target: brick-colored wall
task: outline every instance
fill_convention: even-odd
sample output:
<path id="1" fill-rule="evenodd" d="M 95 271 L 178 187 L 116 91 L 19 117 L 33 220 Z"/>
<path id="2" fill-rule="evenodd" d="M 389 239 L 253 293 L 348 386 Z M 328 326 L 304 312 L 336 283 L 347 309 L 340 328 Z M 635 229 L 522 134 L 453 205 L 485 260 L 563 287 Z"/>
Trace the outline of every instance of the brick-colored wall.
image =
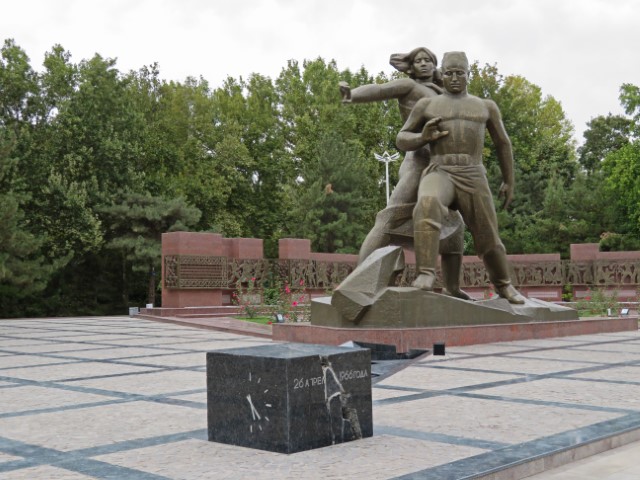
<path id="1" fill-rule="evenodd" d="M 225 238 L 218 234 L 189 232 L 171 232 L 162 235 L 162 289 L 163 307 L 186 307 L 228 305 L 236 282 L 242 279 L 257 278 L 259 282 L 278 276 L 281 282 L 296 286 L 301 283 L 312 296 L 323 295 L 326 289 L 332 288 L 356 266 L 357 255 L 311 252 L 311 242 L 307 239 L 280 239 L 279 244 L 279 260 L 264 260 L 262 239 L 251 238 Z M 640 252 L 599 252 L 597 244 L 571 244 L 571 260 L 562 261 L 559 254 L 510 255 L 509 259 L 513 270 L 513 283 L 527 296 L 549 301 L 562 301 L 563 289 L 569 286 L 576 300 L 586 296 L 590 288 L 604 288 L 617 293 L 620 300 L 636 300 L 640 271 Z M 465 256 L 463 262 L 464 273 L 462 282 L 466 291 L 475 298 L 482 298 L 490 294 L 491 288 L 482 264 L 476 256 Z M 408 271 L 411 274 L 415 258 L 412 251 L 404 250 Z M 190 275 L 191 282 L 179 283 Z"/>

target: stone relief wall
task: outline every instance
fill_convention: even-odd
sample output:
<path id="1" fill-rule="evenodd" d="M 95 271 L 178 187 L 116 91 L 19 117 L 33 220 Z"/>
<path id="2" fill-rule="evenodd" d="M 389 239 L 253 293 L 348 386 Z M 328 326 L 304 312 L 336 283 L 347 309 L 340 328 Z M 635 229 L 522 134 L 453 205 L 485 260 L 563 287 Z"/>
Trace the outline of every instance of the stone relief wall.
<path id="1" fill-rule="evenodd" d="M 190 255 L 166 255 L 164 259 L 165 272 L 164 287 L 174 289 L 232 289 L 239 283 L 254 278 L 258 284 L 275 281 L 292 285 L 301 285 L 313 289 L 330 289 L 340 283 L 355 267 L 355 262 L 334 262 L 304 259 L 298 260 L 239 259 L 216 256 Z M 640 261 L 612 261 L 574 262 L 570 260 L 552 262 L 512 263 L 512 277 L 515 285 L 533 287 L 574 285 L 595 286 L 640 285 Z M 468 262 L 463 265 L 463 275 L 462 284 L 466 287 L 486 288 L 490 286 L 487 273 L 482 262 Z M 408 264 L 396 283 L 403 286 L 410 284 L 415 274 L 414 265 Z"/>
<path id="2" fill-rule="evenodd" d="M 222 257 L 194 255 L 166 255 L 164 259 L 164 287 L 171 289 L 233 289 L 239 284 L 255 279 L 257 284 L 274 283 L 286 284 L 315 289 L 331 289 L 342 281 L 355 267 L 355 263 L 321 261 L 317 260 L 275 260 L 239 259 Z"/>
<path id="3" fill-rule="evenodd" d="M 320 295 L 336 286 L 356 267 L 357 255 L 311 253 L 311 241 L 303 239 L 280 239 L 279 259 L 264 259 L 261 239 L 224 238 L 218 234 L 186 232 L 163 233 L 162 247 L 163 257 L 162 298 L 163 306 L 170 307 L 219 305 L 229 304 L 231 292 L 243 283 L 245 287 L 253 278 L 259 287 L 289 284 L 292 289 L 303 289 L 313 295 Z M 637 299 L 640 288 L 640 252 L 599 252 L 597 244 L 571 245 L 571 260 L 561 260 L 559 254 L 509 255 L 513 284 L 530 296 L 551 301 L 560 301 L 566 291 L 572 291 L 574 298 L 586 297 L 593 288 L 603 288 L 617 292 L 620 298 Z M 463 261 L 462 286 L 476 298 L 483 298 L 492 289 L 484 266 L 476 256 L 468 256 Z M 406 252 L 407 266 L 395 281 L 398 286 L 409 286 L 416 275 L 412 252 Z"/>

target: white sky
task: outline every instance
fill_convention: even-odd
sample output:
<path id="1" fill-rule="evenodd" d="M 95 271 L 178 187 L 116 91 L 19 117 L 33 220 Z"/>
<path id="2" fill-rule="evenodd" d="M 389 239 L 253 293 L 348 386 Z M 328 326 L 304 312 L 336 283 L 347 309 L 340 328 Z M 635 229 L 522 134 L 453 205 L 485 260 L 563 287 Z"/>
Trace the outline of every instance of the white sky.
<path id="1" fill-rule="evenodd" d="M 74 63 L 98 54 L 117 59 L 116 67 L 124 73 L 158 61 L 161 79 L 183 81 L 187 76 L 204 77 L 215 89 L 228 76 L 246 78 L 252 71 L 275 79 L 289 59 L 335 59 L 339 69 L 359 69 L 362 65 L 372 74 L 394 71 L 388 62 L 391 53 L 407 52 L 416 46 L 427 46 L 440 58 L 445 51 L 465 50 L 470 60 L 496 65 L 502 75 L 516 74 L 541 87 L 544 95 L 550 95 L 557 99 L 576 128 L 576 138 L 580 143 L 586 122 L 598 115 L 623 113 L 618 101 L 619 87 L 624 83 L 640 84 L 640 0 L 242 0 L 0 0 L 0 41 L 11 37 L 29 55 L 33 68 L 40 69 L 44 54 L 58 43 L 71 53 Z"/>

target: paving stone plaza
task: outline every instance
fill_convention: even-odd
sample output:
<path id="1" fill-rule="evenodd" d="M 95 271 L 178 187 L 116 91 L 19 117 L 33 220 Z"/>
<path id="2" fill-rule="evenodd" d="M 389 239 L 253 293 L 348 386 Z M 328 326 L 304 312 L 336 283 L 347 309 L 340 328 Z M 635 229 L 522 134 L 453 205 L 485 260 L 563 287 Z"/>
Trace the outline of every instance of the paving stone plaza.
<path id="1" fill-rule="evenodd" d="M 446 356 L 429 356 L 373 385 L 374 435 L 370 438 L 289 455 L 207 442 L 206 351 L 271 343 L 266 339 L 127 317 L 80 317 L 64 318 L 0 320 L 0 479 L 27 479 L 357 479 L 456 479 L 477 478 L 510 479 L 640 479 L 640 468 L 634 465 L 640 451 L 640 334 L 636 331 L 446 348 Z"/>

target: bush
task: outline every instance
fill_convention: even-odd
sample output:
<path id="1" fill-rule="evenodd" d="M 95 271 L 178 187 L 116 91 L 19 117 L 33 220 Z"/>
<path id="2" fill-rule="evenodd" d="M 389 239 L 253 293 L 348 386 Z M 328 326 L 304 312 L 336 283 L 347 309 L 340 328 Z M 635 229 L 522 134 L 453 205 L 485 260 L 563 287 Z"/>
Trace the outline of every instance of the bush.
<path id="1" fill-rule="evenodd" d="M 621 234 L 609 232 L 606 232 L 601 235 L 601 239 L 599 243 L 599 247 L 601 251 L 635 251 L 640 250 L 640 239 L 637 235 L 629 234 Z"/>
<path id="2" fill-rule="evenodd" d="M 619 303 L 617 299 L 618 293 L 615 289 L 610 295 L 603 289 L 589 289 L 589 294 L 582 299 L 577 301 L 577 309 L 580 316 L 606 316 L 609 309 L 616 312 L 619 307 Z"/>
<path id="3" fill-rule="evenodd" d="M 243 278 L 236 285 L 236 290 L 232 295 L 233 303 L 241 308 L 243 314 L 247 317 L 251 319 L 255 318 L 258 314 L 260 301 L 256 302 L 256 298 L 261 294 L 255 290 L 255 284 L 256 280 L 255 277 L 248 281 Z M 247 283 L 246 290 L 243 286 L 244 283 Z"/>

